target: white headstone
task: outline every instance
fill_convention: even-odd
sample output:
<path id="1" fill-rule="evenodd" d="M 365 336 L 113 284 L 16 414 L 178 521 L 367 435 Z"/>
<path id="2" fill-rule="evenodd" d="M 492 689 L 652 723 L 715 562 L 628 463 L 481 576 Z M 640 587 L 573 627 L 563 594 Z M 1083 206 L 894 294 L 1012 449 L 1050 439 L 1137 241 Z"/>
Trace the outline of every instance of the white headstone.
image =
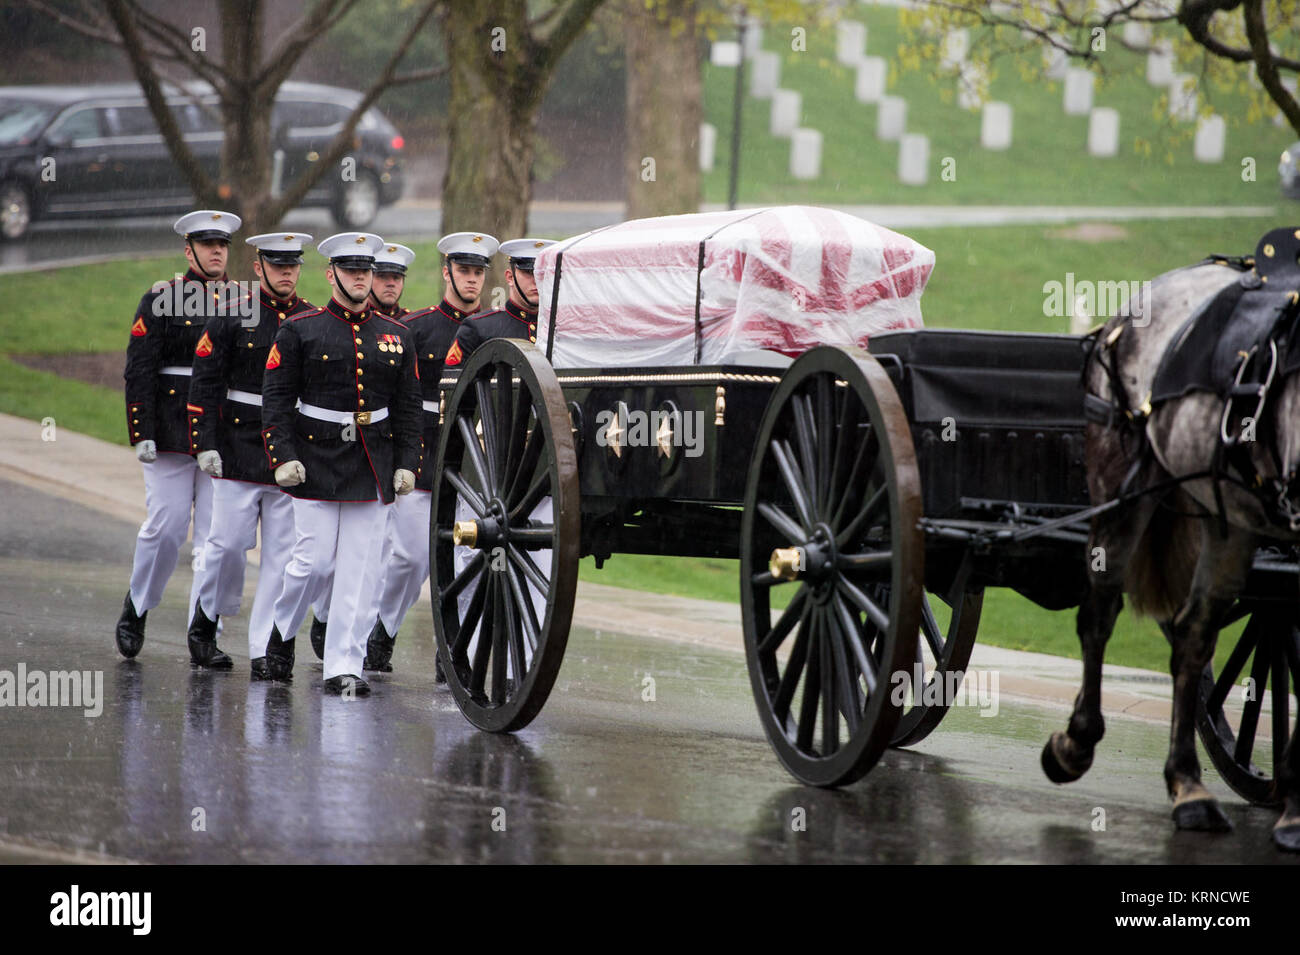
<path id="1" fill-rule="evenodd" d="M 1224 159 L 1226 140 L 1226 124 L 1223 117 L 1216 115 L 1200 118 L 1194 142 L 1194 155 L 1198 161 L 1210 163 L 1220 162 Z"/>
<path id="2" fill-rule="evenodd" d="M 781 61 L 778 54 L 764 51 L 759 51 L 751 60 L 751 71 L 750 94 L 753 98 L 762 100 L 771 98 L 779 83 Z"/>
<path id="3" fill-rule="evenodd" d="M 981 144 L 985 149 L 996 150 L 1004 150 L 1010 147 L 1012 140 L 1012 109 L 1009 103 L 1003 102 L 991 101 L 984 104 L 981 125 Z"/>
<path id="4" fill-rule="evenodd" d="M 700 127 L 700 168 L 702 172 L 708 172 L 714 169 L 717 134 L 716 127 L 708 123 L 702 123 Z"/>
<path id="5" fill-rule="evenodd" d="M 1049 79 L 1060 80 L 1065 78 L 1069 65 L 1069 58 L 1065 51 L 1057 47 L 1048 45 L 1043 52 L 1045 74 Z"/>
<path id="6" fill-rule="evenodd" d="M 969 47 L 969 31 L 963 28 L 949 30 L 944 39 L 942 46 L 941 65 L 942 69 L 952 69 L 965 62 Z"/>
<path id="7" fill-rule="evenodd" d="M 710 61 L 713 66 L 722 67 L 735 67 L 739 65 L 741 57 L 741 45 L 734 41 L 717 41 L 712 44 L 710 50 Z"/>
<path id="8" fill-rule="evenodd" d="M 791 143 L 790 173 L 793 178 L 800 180 L 814 180 L 820 177 L 823 136 L 820 131 L 808 128 L 797 128 L 792 134 Z"/>
<path id="9" fill-rule="evenodd" d="M 1094 77 L 1090 71 L 1084 68 L 1071 67 L 1067 71 L 1065 78 L 1064 97 L 1064 110 L 1067 115 L 1087 115 L 1092 108 Z"/>
<path id="10" fill-rule="evenodd" d="M 859 102 L 877 102 L 885 93 L 887 78 L 887 62 L 883 57 L 867 56 L 859 61 L 856 74 L 855 95 Z"/>
<path id="11" fill-rule="evenodd" d="M 756 18 L 748 18 L 744 26 L 743 35 L 743 45 L 745 58 L 751 60 L 761 52 L 762 40 L 762 29 L 761 22 Z"/>
<path id="12" fill-rule="evenodd" d="M 929 147 L 928 138 L 921 134 L 902 134 L 900 139 L 899 158 L 899 178 L 902 183 L 912 185 L 924 185 L 928 179 Z"/>
<path id="13" fill-rule="evenodd" d="M 957 104 L 960 109 L 972 111 L 978 109 L 983 105 L 988 86 L 987 69 L 981 65 L 973 63 L 964 63 L 961 67 L 957 89 Z"/>
<path id="14" fill-rule="evenodd" d="M 1147 55 L 1146 79 L 1149 84 L 1158 87 L 1167 86 L 1173 80 L 1175 63 L 1172 49 L 1168 42 L 1162 41 Z"/>
<path id="15" fill-rule="evenodd" d="M 867 28 L 863 23 L 849 20 L 842 20 L 837 23 L 837 48 L 836 57 L 838 62 L 847 66 L 855 66 L 864 55 L 867 36 Z"/>
<path id="16" fill-rule="evenodd" d="M 1147 46 L 1151 41 L 1152 34 L 1150 26 L 1143 22 L 1130 20 L 1123 25 L 1122 35 L 1124 42 L 1132 46 Z"/>
<path id="17" fill-rule="evenodd" d="M 1191 74 L 1176 74 L 1168 87 L 1169 113 L 1174 120 L 1190 122 L 1196 118 L 1198 106 L 1198 96 L 1195 86 L 1194 79 Z"/>
<path id="18" fill-rule="evenodd" d="M 877 122 L 877 138 L 884 140 L 897 140 L 903 135 L 906 125 L 907 103 L 900 97 L 886 95 L 880 98 L 878 107 Z"/>
<path id="19" fill-rule="evenodd" d="M 801 115 L 801 95 L 797 91 L 778 89 L 773 93 L 770 116 L 770 132 L 773 136 L 790 137 L 795 129 L 799 127 Z"/>
<path id="20" fill-rule="evenodd" d="M 1087 146 L 1089 154 L 1096 157 L 1114 157 L 1118 152 L 1120 116 L 1116 109 L 1105 107 L 1098 107 L 1090 111 L 1089 119 L 1088 142 Z"/>

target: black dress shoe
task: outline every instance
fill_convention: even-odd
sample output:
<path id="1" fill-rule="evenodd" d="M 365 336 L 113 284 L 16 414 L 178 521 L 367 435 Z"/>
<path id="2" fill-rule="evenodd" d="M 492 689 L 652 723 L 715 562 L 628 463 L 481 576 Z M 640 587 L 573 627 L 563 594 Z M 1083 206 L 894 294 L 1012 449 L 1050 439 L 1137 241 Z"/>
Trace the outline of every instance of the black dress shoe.
<path id="1" fill-rule="evenodd" d="M 295 641 L 291 639 L 287 641 L 282 640 L 278 627 L 274 626 L 268 643 L 265 658 L 267 674 L 267 679 L 274 681 L 287 683 L 292 682 L 292 674 L 295 658 L 294 647 Z"/>
<path id="2" fill-rule="evenodd" d="M 336 695 L 361 697 L 369 695 L 371 691 L 369 684 L 362 678 L 351 674 L 347 674 L 326 679 L 324 684 L 327 691 Z"/>
<path id="3" fill-rule="evenodd" d="M 228 670 L 233 668 L 233 660 L 216 646 L 217 620 L 208 618 L 202 610 L 200 601 L 196 600 L 193 619 L 187 633 L 187 642 L 191 657 L 191 667 Z"/>
<path id="4" fill-rule="evenodd" d="M 269 673 L 265 656 L 250 660 L 250 681 L 263 681 L 269 679 Z"/>
<path id="5" fill-rule="evenodd" d="M 310 631 L 310 641 L 314 652 L 318 659 L 323 661 L 327 626 L 327 622 L 313 618 L 313 620 Z"/>
<path id="6" fill-rule="evenodd" d="M 380 619 L 376 621 L 367 641 L 367 650 L 363 663 L 363 669 L 387 673 L 392 671 L 391 658 L 396 638 L 389 636 Z"/>
<path id="7" fill-rule="evenodd" d="M 129 591 L 124 600 L 122 613 L 116 625 L 115 639 L 118 650 L 125 658 L 134 658 L 139 652 L 144 642 L 147 612 L 136 615 Z"/>

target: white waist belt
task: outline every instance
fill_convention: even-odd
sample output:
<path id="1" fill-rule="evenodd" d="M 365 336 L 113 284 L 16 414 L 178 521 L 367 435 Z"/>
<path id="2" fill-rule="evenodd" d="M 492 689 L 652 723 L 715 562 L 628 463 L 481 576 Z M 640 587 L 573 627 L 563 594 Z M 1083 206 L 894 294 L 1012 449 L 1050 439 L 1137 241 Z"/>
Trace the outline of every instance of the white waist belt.
<path id="1" fill-rule="evenodd" d="M 226 396 L 229 400 L 250 405 L 262 406 L 263 400 L 261 395 L 244 391 L 233 389 L 229 389 Z"/>
<path id="2" fill-rule="evenodd" d="M 439 413 L 439 403 L 431 400 L 423 400 L 422 403 L 423 409 L 428 412 L 435 413 Z"/>
<path id="3" fill-rule="evenodd" d="M 341 424 L 355 422 L 362 425 L 378 423 L 388 417 L 388 411 L 387 407 L 365 412 L 354 412 L 338 411 L 322 408 L 302 402 L 298 407 L 299 412 L 305 415 L 319 420 Z"/>
<path id="4" fill-rule="evenodd" d="M 192 376 L 192 368 L 183 366 L 166 366 L 161 368 L 159 373 L 163 375 Z"/>

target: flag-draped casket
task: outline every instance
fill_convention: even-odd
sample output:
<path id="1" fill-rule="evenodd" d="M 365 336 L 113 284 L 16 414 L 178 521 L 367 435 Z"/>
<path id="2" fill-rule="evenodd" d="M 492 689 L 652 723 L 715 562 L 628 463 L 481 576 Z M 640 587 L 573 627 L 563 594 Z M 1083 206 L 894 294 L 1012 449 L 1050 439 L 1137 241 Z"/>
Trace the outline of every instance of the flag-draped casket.
<path id="1" fill-rule="evenodd" d="M 934 264 L 934 252 L 905 236 L 841 212 L 803 205 L 672 216 L 630 221 L 577 236 L 543 249 L 535 262 L 540 304 L 537 343 L 545 350 L 553 317 L 555 330 L 553 356 L 555 367 L 611 367 L 652 365 L 727 364 L 760 348 L 794 356 L 818 344 L 865 345 L 874 333 L 922 326 L 920 298 Z"/>

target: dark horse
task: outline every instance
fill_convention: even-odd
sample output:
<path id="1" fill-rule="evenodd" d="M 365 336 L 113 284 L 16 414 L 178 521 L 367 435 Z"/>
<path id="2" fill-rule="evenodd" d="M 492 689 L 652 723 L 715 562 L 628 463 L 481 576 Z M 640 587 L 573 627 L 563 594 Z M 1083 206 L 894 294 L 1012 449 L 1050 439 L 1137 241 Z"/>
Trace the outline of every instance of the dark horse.
<path id="1" fill-rule="evenodd" d="M 1118 423 L 1087 425 L 1086 450 L 1090 496 L 1095 505 L 1124 496 L 1121 504 L 1093 517 L 1090 536 L 1089 591 L 1076 617 L 1084 665 L 1083 682 L 1066 732 L 1054 733 L 1041 754 L 1044 771 L 1057 784 L 1076 780 L 1087 771 L 1105 728 L 1100 701 L 1103 653 L 1127 592 L 1133 609 L 1161 623 L 1172 646 L 1173 705 L 1170 749 L 1164 772 L 1178 829 L 1227 830 L 1232 825 L 1202 782 L 1194 735 L 1201 673 L 1213 656 L 1221 620 L 1245 585 L 1257 547 L 1269 540 L 1295 542 L 1298 534 L 1241 484 L 1221 480 L 1218 493 L 1208 476 L 1180 482 L 1176 478 L 1208 473 L 1214 464 L 1224 403 L 1210 391 L 1193 391 L 1157 405 L 1141 428 L 1143 396 L 1149 396 L 1166 346 L 1201 303 L 1242 277 L 1239 271 L 1221 264 L 1205 264 L 1164 274 L 1144 286 L 1140 306 L 1110 318 L 1100 333 L 1086 375 L 1087 392 L 1110 403 L 1119 396 Z M 1261 417 L 1260 429 L 1274 429 L 1249 445 L 1250 459 L 1261 478 L 1278 477 L 1278 459 L 1289 478 L 1300 463 L 1300 375 L 1292 375 L 1272 387 L 1272 413 Z M 1300 852 L 1300 753 L 1294 735 L 1274 771 L 1285 806 L 1273 833 L 1280 848 Z M 1275 437 L 1276 458 L 1266 450 L 1266 437 Z"/>

